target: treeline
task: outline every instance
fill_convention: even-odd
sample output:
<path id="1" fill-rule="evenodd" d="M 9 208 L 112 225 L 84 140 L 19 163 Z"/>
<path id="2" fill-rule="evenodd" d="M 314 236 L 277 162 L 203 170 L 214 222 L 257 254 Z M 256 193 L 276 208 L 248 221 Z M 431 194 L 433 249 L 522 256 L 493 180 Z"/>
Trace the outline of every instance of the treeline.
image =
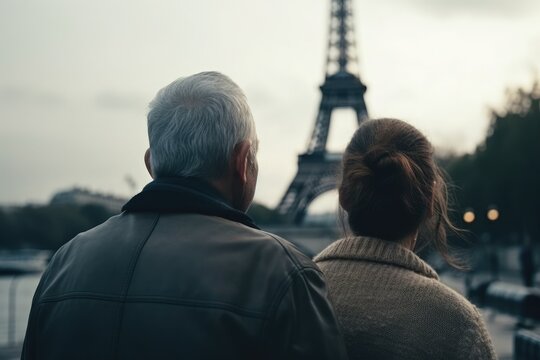
<path id="1" fill-rule="evenodd" d="M 49 205 L 16 207 L 5 210 L 0 210 L 0 249 L 11 249 L 30 248 L 55 250 L 79 233 L 87 230 L 103 222 L 113 214 L 100 205 Z"/>
<path id="2" fill-rule="evenodd" d="M 0 211 L 0 249 L 13 249 L 30 248 L 55 250 L 79 233 L 87 230 L 103 222 L 114 214 L 102 206 L 89 204 L 85 205 L 52 205 L 30 205 L 22 207 L 15 207 Z M 249 214 L 257 223 L 262 225 L 273 224 L 281 221 L 280 216 L 272 210 L 260 204 L 254 203 L 249 210 Z"/>
<path id="3" fill-rule="evenodd" d="M 534 241 L 540 241 L 540 86 L 536 83 L 529 89 L 519 89 L 509 93 L 506 107 L 501 111 L 492 111 L 491 123 L 484 142 L 478 146 L 474 153 L 445 159 L 443 163 L 454 185 L 453 192 L 457 200 L 456 205 L 457 223 L 477 235 L 489 234 L 493 240 L 502 243 L 520 242 L 525 237 L 529 237 Z M 473 223 L 466 223 L 461 216 L 467 211 L 471 211 L 475 215 Z M 496 209 L 500 216 L 494 221 L 487 219 L 488 209 Z"/>

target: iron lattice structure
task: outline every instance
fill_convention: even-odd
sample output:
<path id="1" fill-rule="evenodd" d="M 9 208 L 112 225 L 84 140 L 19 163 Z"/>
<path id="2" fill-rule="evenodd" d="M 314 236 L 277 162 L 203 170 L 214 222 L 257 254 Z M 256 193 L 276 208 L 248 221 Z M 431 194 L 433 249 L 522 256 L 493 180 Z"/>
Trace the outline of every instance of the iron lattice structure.
<path id="1" fill-rule="evenodd" d="M 323 193 L 336 188 L 339 169 L 341 164 L 342 153 L 329 153 L 326 149 L 332 113 L 335 108 L 351 108 L 356 112 L 358 124 L 368 118 L 367 108 L 364 99 L 364 94 L 367 88 L 360 80 L 354 30 L 352 0 L 331 0 L 331 11 L 325 79 L 324 84 L 320 88 L 322 96 L 313 131 L 308 143 L 307 152 L 298 156 L 298 169 L 297 173 L 280 202 L 277 208 L 278 213 L 285 216 L 290 223 L 300 224 L 304 220 L 308 207 L 313 200 Z"/>

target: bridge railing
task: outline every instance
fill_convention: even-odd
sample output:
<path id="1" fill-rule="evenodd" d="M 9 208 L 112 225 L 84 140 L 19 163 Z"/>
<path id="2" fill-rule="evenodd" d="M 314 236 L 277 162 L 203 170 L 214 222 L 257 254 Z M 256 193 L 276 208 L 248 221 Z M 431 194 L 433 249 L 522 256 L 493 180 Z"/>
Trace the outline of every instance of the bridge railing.
<path id="1" fill-rule="evenodd" d="M 24 339 L 32 298 L 36 287 L 40 277 L 40 273 L 15 273 L 7 274 L 3 273 L 1 277 L 0 288 L 0 350 L 20 348 Z"/>
<path id="2" fill-rule="evenodd" d="M 500 282 L 492 282 L 487 286 L 485 298 L 485 306 L 493 309 L 499 312 L 514 316 L 520 319 L 527 319 L 536 321 L 540 321 L 540 292 L 538 289 Z"/>
<path id="3" fill-rule="evenodd" d="M 514 360 L 531 360 L 540 359 L 540 334 L 527 330 L 521 329 L 516 331 L 514 335 Z"/>

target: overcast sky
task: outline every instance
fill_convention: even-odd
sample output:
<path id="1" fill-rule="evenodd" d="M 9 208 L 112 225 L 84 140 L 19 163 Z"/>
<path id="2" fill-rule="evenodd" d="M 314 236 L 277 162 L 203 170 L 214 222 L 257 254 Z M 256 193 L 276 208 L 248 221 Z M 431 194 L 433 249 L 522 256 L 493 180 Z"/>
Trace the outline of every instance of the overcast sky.
<path id="1" fill-rule="evenodd" d="M 141 159 L 147 147 L 146 120 L 147 104 L 158 90 L 176 78 L 207 70 L 216 70 L 227 74 L 245 90 L 256 120 L 260 141 L 260 174 L 256 199 L 270 206 L 276 205 L 296 171 L 296 155 L 304 151 L 314 123 L 320 97 L 318 86 L 322 83 L 330 0 L 118 0 L 96 1 L 62 0 L 0 0 L 0 204 L 48 201 L 54 192 L 76 186 L 127 197 L 133 194 L 125 179 L 129 175 L 141 187 L 150 180 Z M 368 86 L 366 98 L 371 117 L 395 117 L 406 120 L 424 131 L 437 147 L 461 152 L 472 151 L 483 138 L 489 123 L 489 108 L 503 106 L 506 89 L 530 85 L 540 68 L 540 0 L 355 0 L 355 22 L 362 81 Z M 332 120 L 329 149 L 342 151 L 354 128 L 353 112 L 341 111 Z"/>

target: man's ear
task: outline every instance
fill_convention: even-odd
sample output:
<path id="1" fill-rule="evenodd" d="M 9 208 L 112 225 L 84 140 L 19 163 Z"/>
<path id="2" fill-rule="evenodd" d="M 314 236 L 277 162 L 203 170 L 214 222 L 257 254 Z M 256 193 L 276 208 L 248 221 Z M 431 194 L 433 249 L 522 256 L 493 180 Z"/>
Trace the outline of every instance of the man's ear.
<path id="1" fill-rule="evenodd" d="M 250 140 L 246 140 L 237 144 L 234 149 L 233 156 L 233 165 L 232 163 L 234 173 L 238 176 L 242 183 L 246 183 L 248 178 L 249 164 L 249 154 L 252 143 Z"/>
<path id="2" fill-rule="evenodd" d="M 145 153 L 144 156 L 144 160 L 146 168 L 151 177 L 154 178 L 151 165 L 151 155 L 150 148 L 148 148 Z"/>

